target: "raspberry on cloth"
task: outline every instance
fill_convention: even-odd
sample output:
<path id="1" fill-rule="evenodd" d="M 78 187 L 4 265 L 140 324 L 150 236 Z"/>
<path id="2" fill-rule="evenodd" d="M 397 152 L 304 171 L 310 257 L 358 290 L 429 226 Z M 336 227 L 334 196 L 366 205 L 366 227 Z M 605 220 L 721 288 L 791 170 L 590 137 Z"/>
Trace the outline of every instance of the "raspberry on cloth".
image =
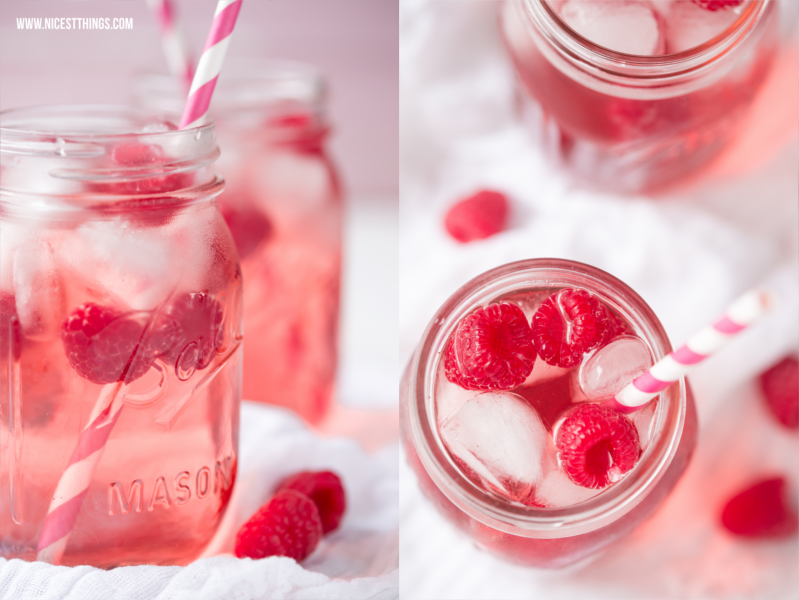
<path id="1" fill-rule="evenodd" d="M 309 430 L 301 420 L 288 411 L 246 401 L 242 403 L 238 473 L 232 497 L 217 534 L 201 558 L 183 567 L 140 566 L 119 568 L 107 571 L 86 566 L 73 568 L 58 567 L 39 562 L 0 561 L 5 583 L 22 587 L 27 583 L 41 588 L 70 590 L 70 598 L 94 598 L 97 590 L 147 589 L 148 597 L 189 597 L 196 600 L 215 600 L 229 597 L 262 598 L 279 589 L 282 598 L 395 599 L 398 592 L 398 495 L 398 443 L 392 443 L 368 454 L 355 440 L 339 437 L 322 437 Z M 348 507 L 337 529 L 321 538 L 321 521 L 316 513 L 319 541 L 312 553 L 300 562 L 286 556 L 273 556 L 261 559 L 239 559 L 234 556 L 236 531 L 294 475 L 304 471 L 332 471 L 339 475 L 347 496 Z M 287 501 L 303 504 L 305 513 L 318 510 L 298 491 L 288 490 L 276 494 L 283 512 Z M 303 551 L 308 539 L 293 538 L 291 552 Z"/>

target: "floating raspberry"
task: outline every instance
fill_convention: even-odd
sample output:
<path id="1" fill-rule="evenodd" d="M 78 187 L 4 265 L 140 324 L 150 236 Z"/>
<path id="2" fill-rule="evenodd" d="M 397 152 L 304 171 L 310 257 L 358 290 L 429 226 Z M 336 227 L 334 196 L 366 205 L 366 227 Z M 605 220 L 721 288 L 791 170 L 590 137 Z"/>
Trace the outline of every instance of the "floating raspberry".
<path id="1" fill-rule="evenodd" d="M 559 458 L 562 466 L 571 480 L 582 487 L 598 489 L 605 487 L 633 468 L 640 453 L 639 440 L 636 428 L 625 416 L 608 407 L 599 404 L 587 403 L 579 406 L 568 413 L 557 432 L 556 445 L 559 451 Z"/>
<path id="2" fill-rule="evenodd" d="M 610 317 L 611 325 L 611 332 L 606 341 L 605 344 L 620 336 L 634 336 L 635 334 L 631 327 L 626 323 L 617 315 L 608 309 L 608 313 Z"/>
<path id="3" fill-rule="evenodd" d="M 231 233 L 238 251 L 240 259 L 243 260 L 258 248 L 260 244 L 271 237 L 273 230 L 273 226 L 270 220 L 260 211 L 250 208 L 238 208 L 220 202 L 220 209 L 223 217 L 226 222 Z"/>
<path id="4" fill-rule="evenodd" d="M 614 326 L 610 311 L 593 295 L 583 290 L 567 288 L 555 293 L 544 301 L 534 315 L 532 320 L 533 342 L 536 350 L 541 358 L 551 365 L 569 368 L 578 364 L 585 353 L 608 342 L 613 334 Z"/>
<path id="5" fill-rule="evenodd" d="M 522 383 L 532 371 L 536 355 L 531 338 L 531 329 L 522 310 L 516 304 L 498 303 L 477 310 L 460 321 L 448 346 L 445 357 L 445 373 L 449 381 L 469 390 L 504 390 L 513 388 Z"/>
<path id="6" fill-rule="evenodd" d="M 153 359 L 142 345 L 139 351 L 144 332 L 144 325 L 132 315 L 92 303 L 86 303 L 75 309 L 65 320 L 62 325 L 61 337 L 69 363 L 79 375 L 94 383 L 105 384 L 123 381 L 129 383 L 144 375 L 150 367 Z"/>
<path id="7" fill-rule="evenodd" d="M 10 348 L 13 359 L 17 360 L 21 357 L 22 343 L 22 336 L 20 323 L 16 310 L 15 298 L 11 294 L 5 293 L 0 293 L 0 359 L 6 356 Z"/>
<path id="8" fill-rule="evenodd" d="M 450 236 L 462 243 L 487 238 L 501 231 L 505 228 L 509 208 L 507 198 L 499 192 L 483 190 L 454 204 L 447 213 L 445 219 L 445 227 Z"/>
<path id="9" fill-rule="evenodd" d="M 346 508 L 345 493 L 340 478 L 335 474 L 329 471 L 320 472 L 300 472 L 282 481 L 278 487 L 278 491 L 293 490 L 303 494 L 311 499 L 316 504 L 321 518 L 323 534 L 326 534 L 338 528 Z"/>
<path id="10" fill-rule="evenodd" d="M 730 532 L 736 535 L 747 537 L 781 537 L 795 534 L 799 528 L 795 507 L 790 507 L 788 501 L 787 484 L 784 478 L 778 477 L 759 481 L 738 493 L 727 502 L 721 514 L 721 523 Z"/>
<path id="11" fill-rule="evenodd" d="M 799 361 L 796 356 L 788 356 L 760 375 L 760 383 L 768 405 L 775 417 L 786 427 L 792 429 L 799 429 Z"/>
<path id="12" fill-rule="evenodd" d="M 692 0 L 697 6 L 710 11 L 715 11 L 721 9 L 733 8 L 740 5 L 744 0 Z"/>
<path id="13" fill-rule="evenodd" d="M 272 556 L 285 556 L 301 561 L 311 554 L 317 545 L 322 535 L 322 524 L 316 504 L 306 496 L 293 490 L 285 490 L 278 493 L 255 513 L 237 532 L 235 543 L 235 555 L 240 558 L 248 557 L 256 559 Z"/>
<path id="14" fill-rule="evenodd" d="M 205 369 L 211 362 L 217 349 L 222 346 L 223 325 L 223 313 L 219 303 L 206 293 L 200 292 L 182 294 L 173 304 L 166 308 L 162 324 L 158 327 L 169 328 L 168 321 L 172 320 L 177 325 L 176 340 L 169 350 L 163 354 L 164 360 L 175 367 L 177 371 L 190 373 L 195 369 Z"/>

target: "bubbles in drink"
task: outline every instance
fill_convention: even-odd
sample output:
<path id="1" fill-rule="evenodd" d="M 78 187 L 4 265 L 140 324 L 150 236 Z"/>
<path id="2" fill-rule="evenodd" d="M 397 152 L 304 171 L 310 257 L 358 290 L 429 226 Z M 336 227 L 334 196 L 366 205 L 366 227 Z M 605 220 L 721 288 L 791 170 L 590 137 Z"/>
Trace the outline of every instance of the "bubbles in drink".
<path id="1" fill-rule="evenodd" d="M 663 54 L 665 45 L 662 28 L 662 20 L 649 2 L 634 0 L 569 0 L 560 6 L 560 15 L 566 24 L 582 36 L 596 44 L 617 52 L 647 56 Z"/>
<path id="2" fill-rule="evenodd" d="M 614 341 L 590 355 L 583 362 L 577 373 L 578 384 L 580 389 L 588 400 L 598 400 L 604 398 L 612 397 L 633 380 L 647 371 L 653 364 L 649 350 L 646 345 L 640 338 L 623 336 Z"/>
<path id="3" fill-rule="evenodd" d="M 542 465 L 549 436 L 548 431 L 537 412 L 523 399 L 515 394 L 504 392 L 486 392 L 474 396 L 463 404 L 441 424 L 440 430 L 444 443 L 461 468 L 492 490 L 514 500 L 520 501 L 526 497 L 541 477 L 543 470 Z"/>

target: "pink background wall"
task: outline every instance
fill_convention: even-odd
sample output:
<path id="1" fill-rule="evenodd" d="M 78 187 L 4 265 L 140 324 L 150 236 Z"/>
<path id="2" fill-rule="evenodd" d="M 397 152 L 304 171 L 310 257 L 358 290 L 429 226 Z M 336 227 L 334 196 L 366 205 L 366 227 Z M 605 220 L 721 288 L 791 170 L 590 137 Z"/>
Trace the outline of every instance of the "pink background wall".
<path id="1" fill-rule="evenodd" d="M 301 60 L 319 65 L 330 83 L 330 113 L 335 129 L 331 144 L 351 195 L 395 197 L 398 192 L 398 9 L 395 0 L 245 0 L 228 56 L 252 56 Z M 144 0 L 1 0 L 0 5 L 0 109 L 26 105 L 79 102 L 128 102 L 132 100 L 132 76 L 140 70 L 167 70 L 156 25 Z M 16 17 L 133 17 L 133 31 L 62 30 L 17 30 Z M 176 0 L 192 46 L 198 54 L 203 45 L 217 0 Z"/>

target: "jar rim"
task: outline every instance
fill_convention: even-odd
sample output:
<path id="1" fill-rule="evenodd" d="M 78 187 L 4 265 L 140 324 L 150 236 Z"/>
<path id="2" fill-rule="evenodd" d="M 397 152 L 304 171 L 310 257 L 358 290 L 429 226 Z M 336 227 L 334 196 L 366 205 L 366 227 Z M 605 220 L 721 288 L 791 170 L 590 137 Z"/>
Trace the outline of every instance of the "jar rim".
<path id="1" fill-rule="evenodd" d="M 597 74 L 612 78 L 620 77 L 626 79 L 644 81 L 649 80 L 662 81 L 687 75 L 725 58 L 731 50 L 753 34 L 756 25 L 763 19 L 772 4 L 773 0 L 751 0 L 732 24 L 716 36 L 699 45 L 677 53 L 651 56 L 635 55 L 614 51 L 594 43 L 578 33 L 565 23 L 549 4 L 549 0 L 518 0 L 530 24 L 535 24 L 538 30 L 554 49 L 568 61 L 581 65 Z"/>
<path id="2" fill-rule="evenodd" d="M 547 274 L 549 285 L 565 287 L 574 277 L 586 278 L 602 289 L 600 296 L 607 302 L 609 292 L 615 292 L 613 307 L 640 326 L 656 362 L 671 351 L 672 347 L 661 323 L 643 299 L 624 283 L 600 269 L 578 262 L 561 259 L 540 258 L 509 263 L 486 272 L 466 283 L 445 302 L 433 317 L 411 362 L 408 381 L 410 426 L 409 433 L 422 465 L 435 484 L 450 501 L 476 520 L 497 530 L 526 537 L 566 537 L 595 529 L 620 517 L 641 501 L 654 488 L 668 468 L 680 442 L 687 409 L 685 378 L 661 393 L 656 429 L 647 449 L 631 472 L 620 481 L 586 501 L 560 508 L 537 508 L 509 502 L 479 487 L 461 472 L 441 442 L 432 409 L 437 365 L 457 322 L 470 311 L 508 293 L 531 287 L 533 277 Z M 552 276 L 567 284 L 556 284 Z"/>

